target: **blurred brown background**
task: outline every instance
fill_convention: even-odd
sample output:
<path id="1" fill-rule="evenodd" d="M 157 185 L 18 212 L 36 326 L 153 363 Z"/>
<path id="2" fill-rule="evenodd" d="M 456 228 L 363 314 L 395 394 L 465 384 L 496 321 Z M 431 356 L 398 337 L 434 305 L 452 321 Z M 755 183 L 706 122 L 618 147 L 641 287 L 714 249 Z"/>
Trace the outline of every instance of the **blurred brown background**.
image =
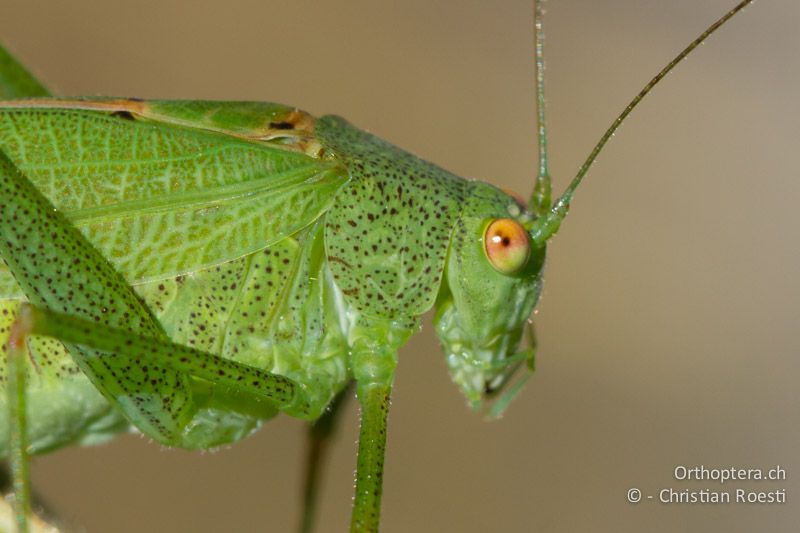
<path id="1" fill-rule="evenodd" d="M 800 375 L 800 250 L 800 173 L 797 166 L 800 132 L 799 4 L 788 0 L 757 1 L 666 80 L 612 141 L 573 204 L 573 212 L 550 249 L 546 286 L 537 317 L 540 345 L 537 373 L 501 421 L 488 424 L 469 412 L 449 377 L 429 326 L 402 351 L 390 425 L 384 509 L 385 532 L 588 531 L 789 531 L 800 519 L 798 379 Z M 126 96 L 270 100 L 296 105 L 316 114 L 335 113 L 458 174 L 528 193 L 535 167 L 531 8 L 527 0 L 490 2 L 476 0 L 350 1 L 52 1 L 2 0 L 0 37 L 59 94 L 106 94 Z M 268 424 L 256 437 L 210 454 L 170 451 L 131 435 L 99 448 L 61 450 L 34 462 L 34 485 L 77 531 L 292 531 L 298 515 L 304 427 L 286 417 Z M 547 17 L 548 102 L 553 172 L 559 192 L 608 123 L 649 77 L 734 1 L 552 0 Z M 357 418 L 354 401 L 345 415 L 325 480 L 320 531 L 345 531 L 351 500 Z M 787 488 L 786 505 L 664 505 L 655 501 L 627 504 L 626 491 L 633 486 L 655 496 L 661 488 Z M 789 480 L 779 483 L 692 483 L 673 480 L 675 465 L 786 467 Z"/>

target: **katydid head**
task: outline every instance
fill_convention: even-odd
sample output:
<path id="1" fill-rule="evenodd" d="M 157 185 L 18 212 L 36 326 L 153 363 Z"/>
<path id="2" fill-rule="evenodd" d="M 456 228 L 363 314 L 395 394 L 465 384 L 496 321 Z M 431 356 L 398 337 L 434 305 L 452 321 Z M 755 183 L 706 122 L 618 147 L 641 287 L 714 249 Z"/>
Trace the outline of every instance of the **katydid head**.
<path id="1" fill-rule="evenodd" d="M 511 197 L 486 184 L 472 181 L 470 193 L 453 230 L 445 268 L 444 278 L 436 304 L 435 326 L 444 350 L 452 378 L 475 409 L 481 408 L 485 400 L 493 397 L 506 388 L 516 370 L 531 360 L 531 349 L 520 348 L 520 343 L 541 290 L 544 247 L 535 247 L 526 228 L 532 223 L 532 216 Z"/>
<path id="2" fill-rule="evenodd" d="M 514 372 L 527 358 L 532 369 L 533 347 L 519 351 L 520 341 L 540 293 L 546 242 L 555 235 L 567 215 L 572 197 L 600 152 L 624 120 L 650 90 L 676 65 L 718 28 L 753 0 L 742 0 L 683 50 L 646 84 L 604 133 L 562 195 L 552 202 L 547 157 L 547 141 L 544 116 L 543 37 L 541 29 L 542 3 L 535 3 L 535 55 L 538 113 L 539 173 L 527 210 L 511 197 L 488 186 L 473 182 L 463 210 L 453 230 L 442 284 L 436 304 L 435 325 L 446 355 L 452 377 L 474 408 L 480 408 L 485 398 L 505 388 L 509 389 L 490 410 L 492 414 L 500 414 L 522 385 L 506 386 Z"/>

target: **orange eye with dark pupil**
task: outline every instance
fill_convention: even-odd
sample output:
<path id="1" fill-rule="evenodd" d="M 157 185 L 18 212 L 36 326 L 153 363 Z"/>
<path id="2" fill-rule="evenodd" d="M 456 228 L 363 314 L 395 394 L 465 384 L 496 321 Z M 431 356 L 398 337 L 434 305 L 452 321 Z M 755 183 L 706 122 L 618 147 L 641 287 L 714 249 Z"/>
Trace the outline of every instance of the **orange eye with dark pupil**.
<path id="1" fill-rule="evenodd" d="M 495 269 L 501 273 L 508 275 L 515 273 L 526 265 L 530 252 L 529 236 L 523 227 L 513 219 L 504 218 L 492 221 L 487 227 L 484 237 L 485 252 L 488 260 Z"/>

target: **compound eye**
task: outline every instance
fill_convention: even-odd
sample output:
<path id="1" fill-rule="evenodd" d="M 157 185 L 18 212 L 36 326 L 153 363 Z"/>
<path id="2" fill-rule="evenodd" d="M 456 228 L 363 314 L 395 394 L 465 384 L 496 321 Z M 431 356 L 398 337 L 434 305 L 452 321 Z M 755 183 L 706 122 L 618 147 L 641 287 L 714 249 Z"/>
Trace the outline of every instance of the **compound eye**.
<path id="1" fill-rule="evenodd" d="M 488 225 L 484 236 L 485 252 L 490 263 L 500 273 L 508 275 L 514 274 L 524 267 L 530 254 L 531 247 L 528 234 L 518 222 L 512 219 L 504 218 L 494 220 Z"/>

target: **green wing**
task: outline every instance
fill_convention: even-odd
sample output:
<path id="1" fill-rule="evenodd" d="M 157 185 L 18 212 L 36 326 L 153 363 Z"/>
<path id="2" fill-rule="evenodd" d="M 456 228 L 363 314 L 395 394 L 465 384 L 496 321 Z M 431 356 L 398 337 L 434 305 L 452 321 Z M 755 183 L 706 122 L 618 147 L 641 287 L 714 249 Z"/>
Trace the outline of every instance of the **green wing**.
<path id="1" fill-rule="evenodd" d="M 201 345 L 217 353 L 292 374 L 306 375 L 316 385 L 326 382 L 316 402 L 322 408 L 349 375 L 341 356 L 343 339 L 325 319 L 338 316 L 329 309 L 335 304 L 320 269 L 321 232 L 313 222 L 328 208 L 336 190 L 348 180 L 344 171 L 316 158 L 320 151 L 313 135 L 314 118 L 279 104 L 87 99 L 57 100 L 36 99 L 0 102 L 0 149 L 89 237 L 139 291 L 175 339 L 190 345 L 202 340 L 207 324 L 226 346 Z M 30 341 L 32 372 L 28 391 L 29 435 L 32 449 L 38 453 L 68 444 L 99 443 L 128 428 L 128 421 L 107 402 L 58 341 L 33 337 Z M 275 412 L 265 405 L 248 411 L 249 403 L 228 394 L 224 403 L 193 389 L 197 409 L 182 436 L 174 435 L 171 412 L 156 415 L 168 428 L 151 436 L 187 447 L 207 447 L 242 438 Z M 0 98 L 28 98 L 48 93 L 12 56 L 0 48 Z M 0 346 L 4 344 L 18 307 L 22 295 L 4 265 L 0 269 Z M 261 305 L 260 285 L 281 285 L 271 313 L 252 313 L 246 303 Z M 124 411 L 143 429 L 153 426 L 148 405 Z M 297 327 L 333 333 L 307 336 L 303 346 L 292 345 Z M 258 266 L 284 248 L 289 255 L 265 269 Z M 0 451 L 8 440 L 8 422 L 0 414 Z M 316 294 L 316 305 L 295 309 L 292 302 Z M 112 385 L 109 398 L 126 397 Z M 293 331 L 277 335 L 271 323 Z M 311 365 L 318 372 L 304 374 L 300 367 Z M 204 320 L 203 327 L 188 328 L 194 320 Z M 5 365 L 0 364 L 0 384 L 4 381 Z M 248 252 L 260 249 L 260 261 Z M 267 360 L 251 360 L 255 351 Z M 231 276 L 238 271 L 240 279 L 230 283 Z M 264 343 L 274 345 L 264 356 Z"/>
<path id="2" fill-rule="evenodd" d="M 346 366 L 337 354 L 346 354 L 341 335 L 325 335 L 308 346 L 293 346 L 274 328 L 292 325 L 321 332 L 334 330 L 333 324 L 323 324 L 334 302 L 326 289 L 301 284 L 306 277 L 321 283 L 321 229 L 315 222 L 329 207 L 337 190 L 349 179 L 344 169 L 318 157 L 312 135 L 313 119 L 301 112 L 275 104 L 199 102 L 150 102 L 107 100 L 18 100 L 0 105 L 0 149 L 137 288 L 175 340 L 197 347 L 207 324 L 223 345 L 200 345 L 216 353 L 287 373 L 304 375 L 302 367 L 315 363 L 301 354 L 321 354 L 324 365 L 308 379 L 327 382 L 318 402 L 320 410 L 347 378 Z M 39 453 L 71 442 L 85 444 L 103 441 L 127 427 L 117 411 L 110 408 L 58 341 L 33 338 L 32 355 L 38 366 L 29 396 L 37 414 L 31 421 L 32 442 Z M 176 444 L 191 447 L 216 445 L 243 437 L 271 414 L 267 405 L 249 413 L 234 396 L 231 407 L 199 394 L 200 408 Z M 9 271 L 0 269 L 0 341 L 6 338 L 17 304 L 7 299 L 23 297 Z M 287 248 L 291 276 L 272 279 L 252 252 Z M 281 284 L 273 310 L 268 316 L 243 311 L 248 303 L 260 305 L 259 285 Z M 319 306 L 297 311 L 290 304 L 304 296 L 296 291 L 318 294 Z M 274 346 L 261 361 L 250 360 L 251 352 L 263 353 L 265 342 Z M 149 414 L 150 410 L 125 409 L 132 419 Z M 204 328 L 189 327 L 202 316 Z M 315 257 L 314 267 L 301 265 Z M 317 243 L 316 253 L 305 249 Z M 0 424 L 0 437 L 8 427 Z"/>
<path id="3" fill-rule="evenodd" d="M 28 420 L 28 431 L 32 451 L 41 452 L 71 443 L 86 445 L 100 443 L 127 429 L 129 425 L 116 409 L 112 408 L 78 368 L 66 352 L 64 346 L 55 340 L 40 337 L 29 339 L 29 346 L 33 354 L 47 354 L 45 358 L 39 359 L 34 376 L 28 386 L 27 405 L 30 416 Z M 0 45 L 0 99 L 23 98 L 48 95 L 48 90 L 12 56 Z M 10 328 L 16 313 L 18 302 L 0 300 L 0 345 L 5 346 Z M 7 411 L 5 395 L 0 395 L 0 457 L 7 454 L 9 425 L 5 419 Z M 4 361 L 0 365 L 0 383 L 5 383 L 6 366 Z"/>
<path id="4" fill-rule="evenodd" d="M 335 192 L 349 179 L 342 168 L 302 151 L 303 143 L 286 141 L 306 138 L 303 131 L 292 137 L 294 123 L 280 117 L 293 118 L 297 112 L 280 105 L 209 102 L 192 103 L 130 101 L 129 107 L 82 101 L 34 101 L 0 105 L 0 148 L 51 202 L 65 214 L 132 284 L 172 277 L 231 260 L 264 248 L 311 223 L 331 206 Z M 0 269 L 0 299 L 22 296 L 9 272 Z M 261 110 L 263 117 L 260 130 L 254 118 Z M 135 111 L 143 108 L 151 114 L 140 115 Z M 254 127 L 253 139 L 244 134 Z"/>
<path id="5" fill-rule="evenodd" d="M 46 88 L 11 55 L 4 47 L 0 46 L 0 99 L 29 98 L 29 97 L 46 96 L 49 94 Z"/>

